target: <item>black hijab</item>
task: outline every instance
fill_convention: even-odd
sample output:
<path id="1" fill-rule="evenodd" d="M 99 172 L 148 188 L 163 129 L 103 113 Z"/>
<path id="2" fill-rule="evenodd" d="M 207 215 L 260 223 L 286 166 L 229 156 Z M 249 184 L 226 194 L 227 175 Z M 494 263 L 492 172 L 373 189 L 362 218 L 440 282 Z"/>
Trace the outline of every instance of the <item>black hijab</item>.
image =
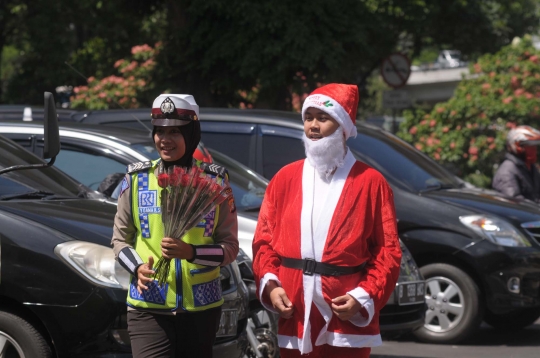
<path id="1" fill-rule="evenodd" d="M 193 162 L 193 155 L 199 143 L 201 138 L 201 134 L 200 123 L 198 120 L 192 120 L 189 124 L 182 126 L 178 126 L 179 129 L 184 138 L 186 150 L 185 153 L 179 160 L 167 162 L 168 161 L 163 161 L 165 168 L 174 165 L 185 167 L 191 167 Z M 152 131 L 152 139 L 154 140 L 156 129 L 155 125 Z"/>

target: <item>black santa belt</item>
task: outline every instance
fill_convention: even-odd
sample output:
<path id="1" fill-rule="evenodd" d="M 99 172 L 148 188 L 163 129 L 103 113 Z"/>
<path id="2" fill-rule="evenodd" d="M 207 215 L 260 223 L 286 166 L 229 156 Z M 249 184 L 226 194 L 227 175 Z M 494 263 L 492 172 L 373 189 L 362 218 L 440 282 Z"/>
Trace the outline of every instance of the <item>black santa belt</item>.
<path id="1" fill-rule="evenodd" d="M 281 260 L 281 265 L 288 268 L 298 269 L 302 270 L 304 274 L 311 276 L 314 274 L 317 274 L 325 276 L 338 276 L 347 275 L 359 272 L 366 266 L 366 262 L 363 263 L 357 266 L 341 266 L 335 265 L 319 262 L 309 258 L 301 259 L 282 257 Z"/>

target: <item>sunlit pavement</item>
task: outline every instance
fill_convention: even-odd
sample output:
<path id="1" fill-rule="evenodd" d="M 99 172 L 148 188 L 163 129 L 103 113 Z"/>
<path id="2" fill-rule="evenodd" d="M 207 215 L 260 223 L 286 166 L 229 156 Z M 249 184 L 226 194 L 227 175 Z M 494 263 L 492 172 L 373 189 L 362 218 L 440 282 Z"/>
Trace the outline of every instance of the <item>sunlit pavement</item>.
<path id="1" fill-rule="evenodd" d="M 398 357 L 405 358 L 413 357 L 424 358 L 445 358 L 452 357 L 475 358 L 540 358 L 540 318 L 535 324 L 530 326 L 523 330 L 510 332 L 501 330 L 497 330 L 492 328 L 486 324 L 482 324 L 480 330 L 473 335 L 469 340 L 458 345 L 449 345 L 427 344 L 421 343 L 415 340 L 414 336 L 403 337 L 395 340 L 384 340 L 383 345 L 372 349 L 371 358 L 394 358 Z"/>

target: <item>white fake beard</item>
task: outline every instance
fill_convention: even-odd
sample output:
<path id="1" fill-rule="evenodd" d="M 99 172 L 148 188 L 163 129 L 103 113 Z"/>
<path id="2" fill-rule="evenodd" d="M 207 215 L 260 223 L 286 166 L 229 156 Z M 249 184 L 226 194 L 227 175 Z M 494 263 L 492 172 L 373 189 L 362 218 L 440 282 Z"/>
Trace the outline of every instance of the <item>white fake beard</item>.
<path id="1" fill-rule="evenodd" d="M 315 141 L 311 140 L 305 134 L 302 138 L 304 143 L 306 155 L 310 163 L 317 171 L 322 179 L 328 182 L 332 177 L 334 170 L 344 165 L 344 159 L 346 152 L 344 143 L 343 130 L 341 126 L 332 134 Z"/>

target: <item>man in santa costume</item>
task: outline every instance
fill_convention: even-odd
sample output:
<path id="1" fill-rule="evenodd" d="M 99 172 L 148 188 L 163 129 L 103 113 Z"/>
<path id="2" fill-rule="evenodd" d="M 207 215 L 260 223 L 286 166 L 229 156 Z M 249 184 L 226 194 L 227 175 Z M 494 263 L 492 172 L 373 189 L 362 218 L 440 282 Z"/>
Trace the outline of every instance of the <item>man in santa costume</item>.
<path id="1" fill-rule="evenodd" d="M 253 243 L 253 266 L 260 299 L 266 309 L 280 314 L 278 333 L 280 353 L 283 358 L 305 355 L 309 357 L 368 357 L 372 347 L 380 345 L 379 313 L 394 289 L 399 273 L 401 251 L 398 238 L 392 190 L 380 173 L 356 159 L 346 145 L 347 137 L 356 136 L 355 120 L 359 97 L 357 86 L 342 84 L 329 84 L 314 91 L 305 100 L 302 110 L 305 134 L 304 139 L 307 159 L 288 164 L 274 176 L 267 189 L 260 213 Z"/>

